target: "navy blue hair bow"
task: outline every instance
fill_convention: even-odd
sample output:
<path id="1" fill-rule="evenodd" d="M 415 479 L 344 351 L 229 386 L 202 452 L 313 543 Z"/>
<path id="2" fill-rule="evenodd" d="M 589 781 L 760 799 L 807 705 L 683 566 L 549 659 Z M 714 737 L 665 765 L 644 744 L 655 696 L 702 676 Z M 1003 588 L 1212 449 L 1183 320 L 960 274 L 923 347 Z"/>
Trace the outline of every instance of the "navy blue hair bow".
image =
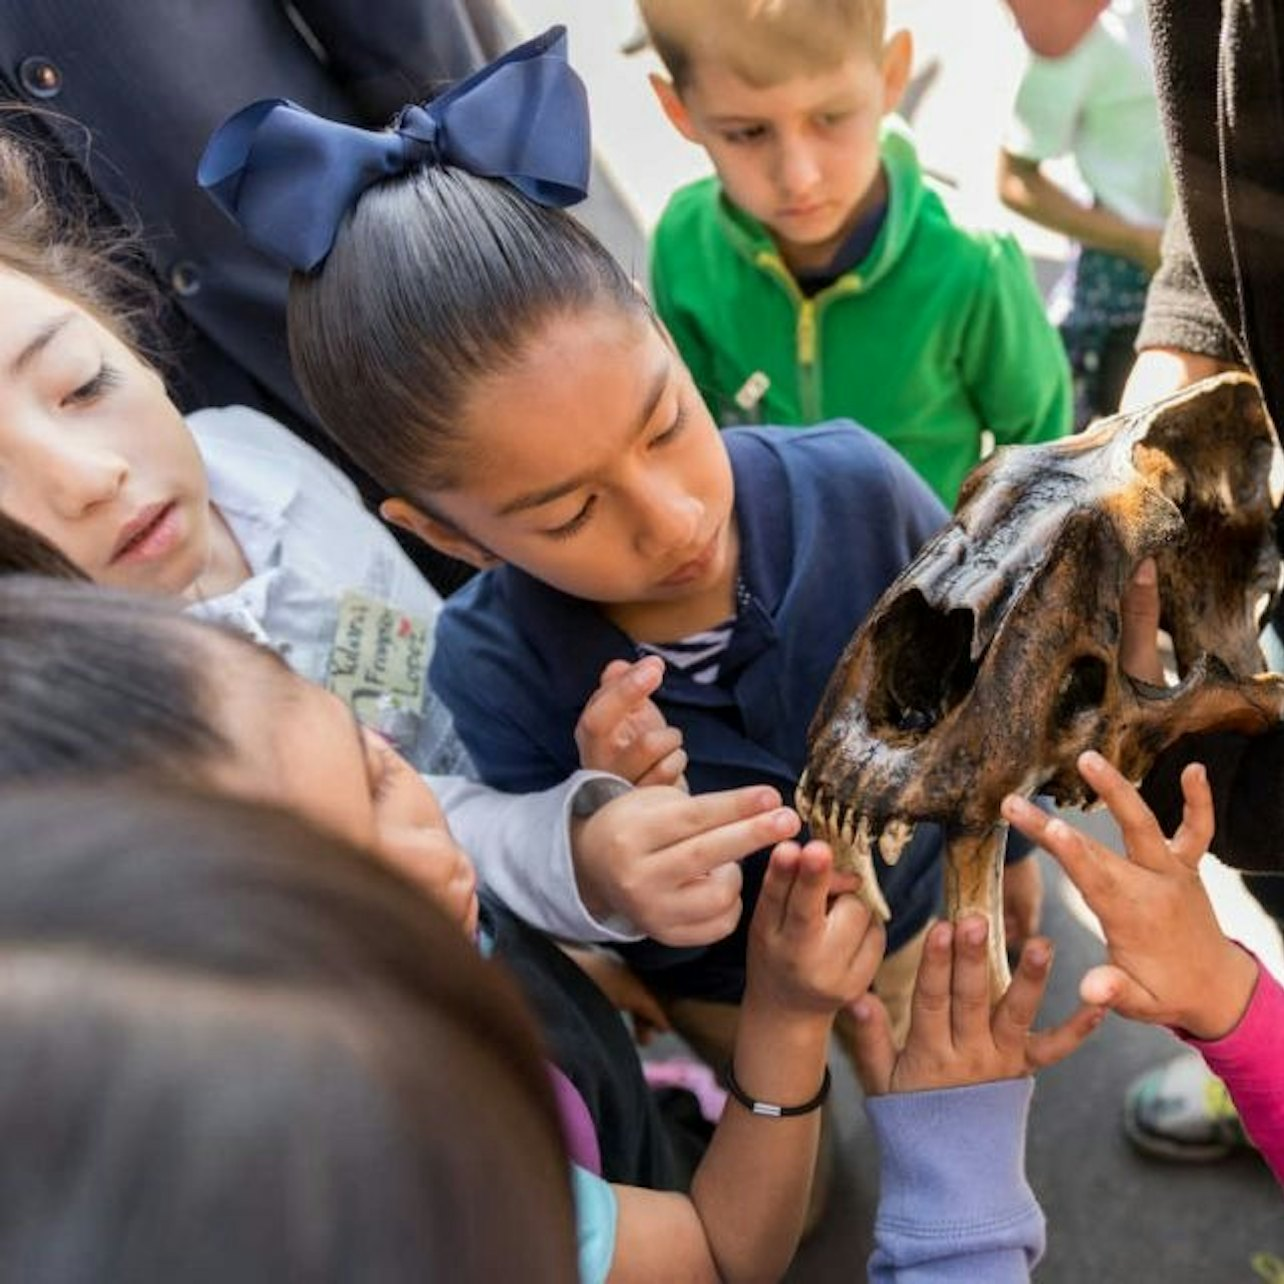
<path id="1" fill-rule="evenodd" d="M 425 164 L 452 165 L 480 176 L 504 179 L 540 205 L 567 206 L 585 198 L 591 159 L 587 101 L 583 84 L 566 61 L 566 28 L 558 26 L 516 48 L 426 104 L 403 107 L 390 130 L 372 131 L 322 118 L 285 99 L 260 100 L 234 114 L 214 132 L 201 159 L 196 179 L 218 206 L 239 225 L 252 245 L 305 272 L 312 269 L 328 255 L 343 217 L 367 187 Z"/>

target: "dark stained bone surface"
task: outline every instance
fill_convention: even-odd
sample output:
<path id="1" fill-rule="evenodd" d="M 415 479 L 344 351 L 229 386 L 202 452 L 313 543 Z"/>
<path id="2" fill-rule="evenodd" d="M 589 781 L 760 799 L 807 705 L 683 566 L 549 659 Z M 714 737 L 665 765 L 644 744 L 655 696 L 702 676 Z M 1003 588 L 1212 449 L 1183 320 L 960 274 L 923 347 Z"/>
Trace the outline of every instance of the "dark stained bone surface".
<path id="1" fill-rule="evenodd" d="M 949 839 L 947 886 L 951 913 L 978 908 L 991 917 L 992 936 L 1001 939 L 997 828 L 1003 795 L 1046 793 L 1062 804 L 1089 803 L 1074 764 L 1079 753 L 1093 747 L 1137 781 L 1162 749 L 1187 732 L 1210 729 L 1263 730 L 1284 716 L 1284 679 L 1265 675 L 1257 637 L 1281 578 L 1271 521 L 1284 489 L 1284 459 L 1253 380 L 1231 373 L 1206 381 L 1141 411 L 1104 420 L 1081 435 L 1053 443 L 1003 449 L 975 470 L 965 485 L 954 521 L 934 538 L 884 595 L 841 657 L 811 726 L 809 762 L 797 799 L 815 834 L 834 844 L 839 865 L 860 872 L 872 904 L 878 905 L 871 852 L 893 861 L 918 821 L 941 821 Z M 1148 555 L 1157 558 L 1165 627 L 1172 637 L 1181 681 L 1171 688 L 1130 679 L 1120 666 L 1121 597 L 1138 563 Z"/>

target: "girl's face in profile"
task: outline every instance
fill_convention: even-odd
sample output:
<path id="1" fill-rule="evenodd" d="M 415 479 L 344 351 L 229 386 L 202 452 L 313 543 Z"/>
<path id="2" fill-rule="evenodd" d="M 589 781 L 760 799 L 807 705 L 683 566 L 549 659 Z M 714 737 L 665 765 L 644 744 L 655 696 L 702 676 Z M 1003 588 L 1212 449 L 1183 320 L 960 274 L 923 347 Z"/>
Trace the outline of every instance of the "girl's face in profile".
<path id="1" fill-rule="evenodd" d="M 214 768 L 211 784 L 232 793 L 285 807 L 369 850 L 429 894 L 471 936 L 476 930 L 478 914 L 475 873 L 468 858 L 451 837 L 442 810 L 422 777 L 376 733 L 360 725 L 340 697 L 295 675 L 271 653 L 238 638 L 211 633 L 202 626 L 186 626 L 200 629 L 201 643 L 211 654 L 202 667 L 210 674 L 217 727 L 232 745 L 232 753 Z"/>
<path id="2" fill-rule="evenodd" d="M 176 595 L 185 592 L 208 563 L 211 517 L 204 466 L 194 442 L 158 375 L 88 310 L 23 275 L 0 268 L 0 510 L 44 536 L 93 580 L 119 588 Z"/>
<path id="3" fill-rule="evenodd" d="M 433 496 L 433 512 L 447 523 L 402 522 L 440 546 L 481 566 L 495 559 L 510 562 L 565 593 L 610 606 L 675 604 L 713 591 L 735 574 L 732 474 L 724 443 L 685 367 L 655 325 L 643 313 L 605 306 L 552 319 L 514 364 L 480 384 L 465 408 L 465 482 Z M 397 504 L 385 510 L 400 521 Z"/>

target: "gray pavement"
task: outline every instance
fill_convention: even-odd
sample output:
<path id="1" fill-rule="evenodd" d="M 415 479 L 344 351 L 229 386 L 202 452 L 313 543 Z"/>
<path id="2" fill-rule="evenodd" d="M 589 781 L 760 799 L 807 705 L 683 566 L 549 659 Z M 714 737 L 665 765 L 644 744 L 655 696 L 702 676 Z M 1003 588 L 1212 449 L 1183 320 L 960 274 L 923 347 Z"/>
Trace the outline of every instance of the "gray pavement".
<path id="1" fill-rule="evenodd" d="M 1123 1092 L 1132 1077 L 1178 1050 L 1169 1034 L 1112 1018 L 1074 1058 L 1040 1076 L 1029 1132 L 1028 1174 L 1049 1218 L 1049 1252 L 1034 1277 L 1041 1284 L 1247 1284 L 1263 1279 L 1249 1265 L 1253 1253 L 1271 1252 L 1284 1261 L 1284 1204 L 1264 1165 L 1251 1154 L 1213 1167 L 1183 1168 L 1143 1160 L 1130 1150 L 1118 1126 Z M 993 190 L 994 158 L 1021 58 L 1020 46 L 999 0 L 888 0 L 892 21 L 908 26 L 915 35 L 919 70 L 936 64 L 915 105 L 914 122 L 925 167 L 944 180 L 944 194 L 960 221 L 1013 230 L 1026 246 L 1046 291 L 1067 253 L 1064 241 L 1014 218 L 999 206 Z M 632 0 L 506 0 L 516 28 L 529 33 L 559 21 L 570 28 L 572 59 L 588 84 L 598 151 L 611 181 L 591 219 L 637 276 L 642 276 L 642 242 L 636 228 L 649 229 L 674 187 L 707 171 L 703 155 L 670 131 L 652 98 L 645 74 L 659 66 L 648 52 L 625 59 L 618 47 L 635 29 Z M 839 1136 L 834 1187 L 826 1216 L 789 1273 L 790 1284 L 862 1281 L 877 1190 L 876 1161 L 856 1089 L 845 1067 L 836 1065 L 834 1098 Z M 1049 892 L 1044 926 L 1059 948 L 1047 1011 L 1050 1020 L 1073 1009 L 1078 978 L 1102 955 L 1091 917 L 1051 863 L 1044 860 Z M 1284 976 L 1284 958 L 1277 935 L 1233 876 L 1210 860 L 1205 874 L 1224 924 Z"/>

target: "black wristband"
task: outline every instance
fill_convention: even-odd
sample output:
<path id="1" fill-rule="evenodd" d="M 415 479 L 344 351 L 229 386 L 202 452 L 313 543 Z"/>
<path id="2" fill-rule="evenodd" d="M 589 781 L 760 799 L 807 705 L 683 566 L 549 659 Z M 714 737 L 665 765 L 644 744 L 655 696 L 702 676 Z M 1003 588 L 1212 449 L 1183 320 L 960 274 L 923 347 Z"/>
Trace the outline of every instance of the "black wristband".
<path id="1" fill-rule="evenodd" d="M 724 1074 L 725 1086 L 730 1096 L 751 1113 L 765 1118 L 786 1118 L 804 1115 L 819 1109 L 828 1097 L 831 1084 L 831 1074 L 826 1065 L 821 1086 L 815 1096 L 805 1103 L 794 1106 L 785 1106 L 756 1100 L 747 1094 L 736 1080 L 732 1064 L 728 1061 Z"/>

